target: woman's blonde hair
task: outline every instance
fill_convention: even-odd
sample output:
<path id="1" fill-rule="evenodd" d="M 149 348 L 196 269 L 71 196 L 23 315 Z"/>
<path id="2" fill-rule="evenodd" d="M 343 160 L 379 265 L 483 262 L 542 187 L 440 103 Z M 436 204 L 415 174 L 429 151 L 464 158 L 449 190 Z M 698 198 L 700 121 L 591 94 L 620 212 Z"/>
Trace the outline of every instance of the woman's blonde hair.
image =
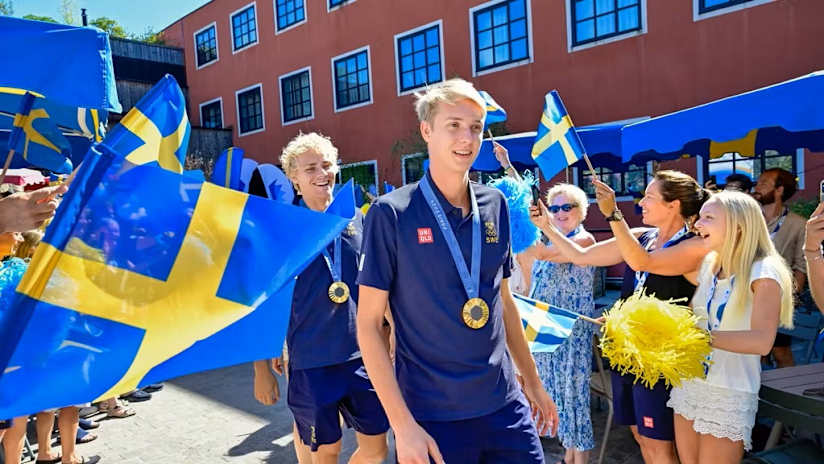
<path id="1" fill-rule="evenodd" d="M 288 143 L 284 148 L 280 157 L 281 166 L 286 174 L 290 179 L 294 176 L 297 165 L 297 157 L 310 150 L 319 153 L 326 160 L 332 163 L 336 173 L 338 169 L 338 150 L 333 144 L 330 138 L 317 132 L 313 132 L 306 134 L 300 133 Z"/>
<path id="2" fill-rule="evenodd" d="M 780 327 L 793 328 L 793 286 L 792 275 L 781 255 L 777 252 L 771 239 L 759 204 L 750 196 L 741 192 L 726 191 L 714 194 L 709 201 L 716 201 L 724 210 L 726 215 L 724 245 L 721 251 L 708 253 L 704 263 L 711 272 L 723 269 L 727 275 L 735 276 L 732 291 L 726 307 L 733 321 L 743 317 L 745 309 L 752 304 L 752 293 L 749 285 L 753 265 L 756 261 L 761 260 L 776 269 L 781 290 Z"/>
<path id="3" fill-rule="evenodd" d="M 587 212 L 589 204 L 586 193 L 578 187 L 574 185 L 566 183 L 557 183 L 547 192 L 546 197 L 547 203 L 550 204 L 555 197 L 562 194 L 566 196 L 575 203 L 581 212 L 581 221 L 585 220 L 587 216 Z"/>
<path id="4" fill-rule="evenodd" d="M 471 83 L 465 80 L 458 78 L 453 78 L 431 86 L 426 89 L 423 93 L 416 93 L 415 109 L 420 122 L 426 121 L 431 123 L 435 115 L 437 104 L 443 102 L 452 105 L 454 105 L 461 100 L 468 99 L 477 104 L 482 110 L 485 118 L 486 112 L 486 104 L 483 98 Z"/>

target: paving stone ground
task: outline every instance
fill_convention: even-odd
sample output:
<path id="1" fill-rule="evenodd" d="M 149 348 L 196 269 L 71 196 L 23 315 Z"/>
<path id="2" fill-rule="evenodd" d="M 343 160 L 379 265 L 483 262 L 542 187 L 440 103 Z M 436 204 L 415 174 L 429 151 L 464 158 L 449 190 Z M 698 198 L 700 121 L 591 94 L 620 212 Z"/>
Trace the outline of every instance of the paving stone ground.
<path id="1" fill-rule="evenodd" d="M 82 455 L 101 455 L 101 463 L 138 464 L 161 463 L 268 463 L 289 464 L 297 462 L 291 440 L 291 416 L 283 397 L 275 406 L 267 407 L 259 404 L 253 399 L 252 366 L 248 364 L 190 375 L 166 382 L 163 390 L 154 394 L 150 401 L 130 404 L 138 412 L 135 416 L 123 419 L 102 419 L 100 427 L 93 431 L 100 437 L 91 443 L 79 445 L 78 450 Z M 627 428 L 614 426 L 610 435 L 606 463 L 613 464 L 641 463 L 640 453 Z M 559 462 L 561 455 L 561 448 L 555 439 L 543 442 L 549 464 Z M 593 408 L 593 418 L 596 438 L 601 438 L 607 411 Z M 340 462 L 345 462 L 354 450 L 354 434 L 348 430 L 344 435 L 343 454 Z M 387 463 L 394 463 L 394 454 L 390 453 Z M 280 390 L 285 393 L 285 385 L 281 379 Z"/>

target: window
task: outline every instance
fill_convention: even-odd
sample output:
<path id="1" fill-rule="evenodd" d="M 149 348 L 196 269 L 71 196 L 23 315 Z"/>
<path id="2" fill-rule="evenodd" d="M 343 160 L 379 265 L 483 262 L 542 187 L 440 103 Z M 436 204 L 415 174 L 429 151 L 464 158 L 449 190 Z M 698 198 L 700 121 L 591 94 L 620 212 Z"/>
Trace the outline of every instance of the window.
<path id="1" fill-rule="evenodd" d="M 217 99 L 206 102 L 200 104 L 200 110 L 201 126 L 205 128 L 223 128 L 222 105 L 222 98 Z"/>
<path id="2" fill-rule="evenodd" d="M 570 0 L 571 14 L 572 45 L 576 46 L 626 34 L 627 33 L 642 30 L 642 0 Z"/>
<path id="3" fill-rule="evenodd" d="M 257 43 L 257 30 L 255 4 L 254 2 L 229 16 L 233 40 L 233 51 L 236 52 L 253 45 Z"/>
<path id="4" fill-rule="evenodd" d="M 338 8 L 343 6 L 346 4 L 352 3 L 356 0 L 328 0 L 327 7 L 327 11 L 331 11 Z"/>
<path id="5" fill-rule="evenodd" d="M 753 0 L 698 0 L 698 13 L 703 14 L 725 9 L 734 6 L 743 5 L 747 3 L 764 3 L 763 1 L 759 2 L 753 2 Z"/>
<path id="6" fill-rule="evenodd" d="M 424 165 L 425 161 L 428 159 L 428 155 L 424 153 L 417 153 L 415 154 L 406 155 L 402 157 L 402 176 L 404 185 L 418 181 L 422 178 L 425 172 Z"/>
<path id="7" fill-rule="evenodd" d="M 368 46 L 353 52 L 332 59 L 333 77 L 333 85 L 335 97 L 335 111 L 366 105 L 372 102 L 371 93 L 371 83 L 369 65 L 369 50 Z"/>
<path id="8" fill-rule="evenodd" d="M 399 95 L 424 86 L 442 81 L 442 72 L 441 20 L 412 31 L 396 35 L 395 42 Z"/>
<path id="9" fill-rule="evenodd" d="M 628 196 L 635 192 L 644 192 L 647 182 L 647 166 L 645 165 L 629 165 L 626 172 L 614 172 L 608 168 L 600 167 L 594 167 L 599 180 L 607 184 L 615 191 L 617 196 Z M 592 182 L 592 177 L 588 169 L 578 169 L 578 185 L 587 193 L 589 197 L 594 198 L 595 191 Z"/>
<path id="10" fill-rule="evenodd" d="M 310 68 L 304 68 L 293 73 L 286 75 L 280 77 L 280 91 L 281 101 L 282 123 L 291 123 L 311 119 L 313 115 L 311 80 L 311 72 Z"/>
<path id="11" fill-rule="evenodd" d="M 213 62 L 218 60 L 218 53 L 216 31 L 216 24 L 213 23 L 205 28 L 195 32 L 196 68 L 199 69 Z"/>
<path id="12" fill-rule="evenodd" d="M 487 6 L 482 5 L 476 9 L 471 10 L 471 19 L 474 51 L 473 56 L 475 73 L 486 70 L 520 62 L 530 59 L 529 28 L 526 0 L 508 0 Z"/>
<path id="13" fill-rule="evenodd" d="M 377 167 L 377 160 L 365 161 L 342 165 L 339 172 L 339 184 L 343 185 L 350 179 L 354 179 L 357 188 L 362 187 L 366 192 L 377 193 L 378 180 Z"/>
<path id="14" fill-rule="evenodd" d="M 277 32 L 281 32 L 295 25 L 302 23 L 305 19 L 305 0 L 275 0 L 276 20 L 276 28 Z"/>
<path id="15" fill-rule="evenodd" d="M 717 185 L 724 185 L 727 176 L 734 173 L 744 174 L 748 176 L 755 182 L 764 170 L 775 168 L 782 168 L 798 176 L 797 160 L 795 154 L 782 154 L 774 150 L 766 150 L 762 153 L 754 156 L 744 156 L 739 153 L 727 153 L 718 158 L 706 160 L 704 164 L 704 171 L 707 175 L 706 180 L 715 175 Z"/>
<path id="16" fill-rule="evenodd" d="M 236 92 L 238 121 L 239 126 L 238 131 L 238 135 L 246 135 L 264 130 L 263 106 L 262 95 L 262 84 L 257 84 L 248 88 L 240 90 Z"/>

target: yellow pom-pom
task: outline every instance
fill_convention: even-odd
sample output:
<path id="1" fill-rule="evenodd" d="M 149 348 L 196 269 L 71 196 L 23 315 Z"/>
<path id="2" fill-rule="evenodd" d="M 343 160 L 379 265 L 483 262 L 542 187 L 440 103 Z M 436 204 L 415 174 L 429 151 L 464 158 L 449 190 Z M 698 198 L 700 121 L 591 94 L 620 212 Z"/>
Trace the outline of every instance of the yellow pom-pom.
<path id="1" fill-rule="evenodd" d="M 652 296 L 636 293 L 624 300 L 620 300 L 604 314 L 605 322 L 602 328 L 601 348 L 603 355 L 609 359 L 611 367 L 619 372 L 632 374 L 645 385 L 650 388 L 662 379 L 669 385 L 679 386 L 683 380 L 705 376 L 703 365 L 711 351 L 709 333 L 696 327 L 698 319 L 688 307 L 677 304 L 673 301 L 663 301 Z"/>

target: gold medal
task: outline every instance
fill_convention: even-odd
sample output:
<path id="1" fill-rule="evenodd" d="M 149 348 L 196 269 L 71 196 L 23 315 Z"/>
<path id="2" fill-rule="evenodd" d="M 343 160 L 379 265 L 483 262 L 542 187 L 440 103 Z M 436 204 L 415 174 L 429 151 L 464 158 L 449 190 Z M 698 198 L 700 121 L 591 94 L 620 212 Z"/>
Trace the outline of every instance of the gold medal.
<path id="1" fill-rule="evenodd" d="M 348 300 L 350 292 L 349 288 L 347 284 L 341 281 L 336 281 L 331 284 L 328 290 L 328 295 L 331 301 L 338 304 L 344 303 Z"/>
<path id="2" fill-rule="evenodd" d="M 485 301 L 480 298 L 471 298 L 464 304 L 462 312 L 462 317 L 465 324 L 472 329 L 479 329 L 485 326 L 489 318 L 489 308 Z"/>

